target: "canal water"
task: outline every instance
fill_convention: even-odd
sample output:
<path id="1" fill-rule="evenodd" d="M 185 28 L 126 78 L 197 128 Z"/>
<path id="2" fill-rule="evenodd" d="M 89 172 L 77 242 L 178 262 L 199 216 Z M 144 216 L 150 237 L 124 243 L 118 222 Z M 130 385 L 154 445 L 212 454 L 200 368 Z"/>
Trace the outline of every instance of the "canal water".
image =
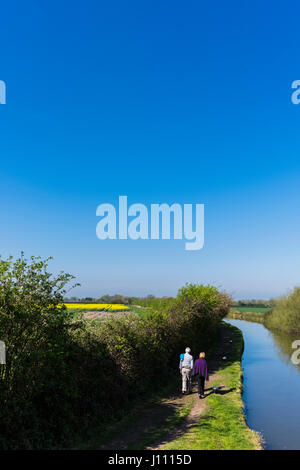
<path id="1" fill-rule="evenodd" d="M 250 428 L 256 430 L 263 436 L 265 449 L 300 449 L 300 366 L 292 363 L 291 358 L 294 351 L 292 344 L 295 339 L 300 339 L 291 335 L 274 333 L 270 331 L 260 324 L 238 320 L 226 320 L 231 324 L 239 328 L 243 334 L 245 346 L 242 362 L 244 381 L 244 391 L 243 398 L 245 405 L 245 413 L 247 422 Z"/>

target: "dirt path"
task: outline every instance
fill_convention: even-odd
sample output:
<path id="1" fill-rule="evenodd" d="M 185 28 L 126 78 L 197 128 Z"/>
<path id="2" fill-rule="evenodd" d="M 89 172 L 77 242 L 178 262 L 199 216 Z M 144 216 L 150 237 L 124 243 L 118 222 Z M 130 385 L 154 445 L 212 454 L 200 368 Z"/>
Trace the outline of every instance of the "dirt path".
<path id="1" fill-rule="evenodd" d="M 191 429 L 195 425 L 197 424 L 202 414 L 206 407 L 205 399 L 200 400 L 196 391 L 196 387 L 194 384 L 193 391 L 193 405 L 191 410 L 189 414 L 182 424 L 168 433 L 168 434 L 154 443 L 154 444 L 145 448 L 148 450 L 160 450 L 166 444 L 180 437 Z"/>
<path id="2" fill-rule="evenodd" d="M 166 423 L 166 420 L 173 415 L 175 411 L 179 411 L 187 405 L 191 397 L 188 395 L 183 396 L 177 391 L 169 397 L 154 405 L 144 408 L 139 419 L 131 426 L 123 431 L 115 438 L 101 447 L 102 449 L 111 450 L 124 450 L 138 442 L 142 439 L 146 439 L 154 433 Z"/>
<path id="3" fill-rule="evenodd" d="M 206 399 L 199 399 L 196 384 L 194 384 L 192 395 L 182 395 L 178 390 L 171 396 L 157 404 L 150 406 L 143 410 L 142 416 L 129 428 L 122 432 L 114 439 L 102 446 L 103 449 L 114 450 L 121 450 L 129 447 L 134 448 L 135 443 L 144 440 L 146 441 L 154 435 L 153 443 L 145 448 L 152 450 L 159 450 L 166 444 L 180 437 L 198 423 L 200 418 L 207 406 Z M 219 346 L 216 350 L 214 356 L 209 362 L 210 375 L 209 380 L 206 384 L 206 397 L 212 392 L 211 385 L 217 378 L 217 371 L 223 356 L 225 356 L 231 351 L 231 344 L 226 336 L 224 327 L 221 326 L 221 340 Z M 162 428 L 165 424 L 169 417 L 173 415 L 175 410 L 179 411 L 188 405 L 192 399 L 192 407 L 190 412 L 180 425 L 169 432 L 164 436 L 155 440 L 155 430 Z"/>

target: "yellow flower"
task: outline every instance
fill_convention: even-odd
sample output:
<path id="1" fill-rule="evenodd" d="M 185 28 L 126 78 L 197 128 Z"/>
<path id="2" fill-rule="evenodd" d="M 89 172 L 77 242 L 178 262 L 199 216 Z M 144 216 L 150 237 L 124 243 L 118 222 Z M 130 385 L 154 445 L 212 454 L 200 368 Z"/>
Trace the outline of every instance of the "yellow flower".
<path id="1" fill-rule="evenodd" d="M 130 308 L 126 306 L 121 304 L 106 304 L 88 303 L 90 304 L 84 303 L 65 303 L 67 304 L 63 304 L 68 308 L 66 309 L 77 309 L 98 310 L 126 310 Z"/>

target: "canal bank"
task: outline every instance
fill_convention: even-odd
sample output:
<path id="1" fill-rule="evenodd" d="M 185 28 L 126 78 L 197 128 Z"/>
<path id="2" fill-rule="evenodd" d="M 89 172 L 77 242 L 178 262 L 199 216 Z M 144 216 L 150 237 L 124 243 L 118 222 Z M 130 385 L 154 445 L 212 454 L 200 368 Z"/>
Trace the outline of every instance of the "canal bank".
<path id="1" fill-rule="evenodd" d="M 244 339 L 244 351 L 242 361 L 242 365 L 244 380 L 244 389 L 243 398 L 245 405 L 245 415 L 248 426 L 262 435 L 265 449 L 282 449 L 300 450 L 300 404 L 299 400 L 300 380 L 300 368 L 291 361 L 291 356 L 293 352 L 292 346 L 295 336 L 282 333 L 271 332 L 261 324 L 238 320 L 229 319 L 228 323 L 238 328 L 242 331 Z"/>

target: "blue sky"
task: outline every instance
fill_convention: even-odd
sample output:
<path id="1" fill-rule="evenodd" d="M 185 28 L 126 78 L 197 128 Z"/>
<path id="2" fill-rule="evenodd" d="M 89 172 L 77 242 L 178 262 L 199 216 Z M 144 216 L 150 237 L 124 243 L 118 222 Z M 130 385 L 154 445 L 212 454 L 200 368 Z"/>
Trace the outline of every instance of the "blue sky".
<path id="1" fill-rule="evenodd" d="M 300 107 L 291 103 L 291 82 L 300 78 L 299 23 L 300 5 L 295 1 L 280 5 L 269 1 L 188 2 L 170 1 L 64 1 L 12 1 L 2 6 L 0 79 L 7 83 L 7 105 L 0 105 L 0 145 L 1 165 L 0 180 L 1 252 L 3 256 L 16 255 L 22 250 L 28 255 L 54 256 L 53 269 L 75 273 L 81 285 L 73 294 L 97 296 L 106 293 L 173 295 L 186 282 L 212 283 L 227 290 L 237 298 L 259 298 L 280 295 L 300 282 L 300 220 L 299 216 L 300 194 Z M 95 215 L 98 204 L 106 202 L 116 203 L 118 195 L 127 195 L 130 203 L 205 203 L 205 247 L 199 252 L 184 251 L 184 241 L 98 240 L 95 234 L 97 219 Z"/>

